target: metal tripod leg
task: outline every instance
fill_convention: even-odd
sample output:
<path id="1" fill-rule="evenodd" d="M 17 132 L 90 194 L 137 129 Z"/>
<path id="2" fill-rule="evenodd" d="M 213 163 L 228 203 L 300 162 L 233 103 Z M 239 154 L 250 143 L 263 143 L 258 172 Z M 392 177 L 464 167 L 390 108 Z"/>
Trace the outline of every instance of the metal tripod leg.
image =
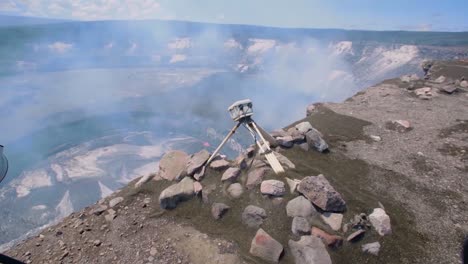
<path id="1" fill-rule="evenodd" d="M 211 162 L 213 158 L 217 155 L 220 150 L 225 144 L 228 140 L 235 132 L 237 129 L 241 124 L 241 122 L 238 122 L 231 130 L 223 140 L 221 143 L 215 150 L 208 160 L 206 164 L 207 165 Z"/>
<path id="2" fill-rule="evenodd" d="M 247 123 L 247 128 L 251 133 L 254 137 L 255 132 L 260 136 L 262 143 L 259 143 L 256 139 L 256 142 L 262 152 L 264 153 L 267 160 L 276 174 L 283 173 L 285 172 L 284 169 L 278 160 L 273 151 L 272 152 L 268 144 L 268 143 L 262 135 L 256 124 L 252 119 L 251 121 Z"/>

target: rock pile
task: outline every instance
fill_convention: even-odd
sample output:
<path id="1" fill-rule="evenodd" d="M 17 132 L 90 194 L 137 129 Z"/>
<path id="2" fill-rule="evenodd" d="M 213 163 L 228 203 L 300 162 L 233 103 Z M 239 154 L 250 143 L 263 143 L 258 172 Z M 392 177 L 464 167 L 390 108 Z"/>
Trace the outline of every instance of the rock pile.
<path id="1" fill-rule="evenodd" d="M 320 152 L 328 151 L 328 145 L 323 138 L 323 135 L 310 124 L 311 123 L 306 121 L 298 124 L 286 130 L 280 129 L 276 130 L 271 133 L 276 140 L 279 146 L 286 148 L 291 148 L 296 144 L 300 146 L 305 150 L 314 149 Z"/>

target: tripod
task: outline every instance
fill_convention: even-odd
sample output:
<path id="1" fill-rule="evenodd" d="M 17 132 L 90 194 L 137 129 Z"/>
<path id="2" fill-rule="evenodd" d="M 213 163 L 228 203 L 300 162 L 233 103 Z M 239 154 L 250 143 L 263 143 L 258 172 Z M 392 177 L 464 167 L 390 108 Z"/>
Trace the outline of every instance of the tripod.
<path id="1" fill-rule="evenodd" d="M 250 116 L 248 116 L 239 119 L 237 123 L 230 131 L 220 144 L 215 150 L 208 160 L 206 164 L 208 165 L 214 158 L 229 139 L 235 133 L 238 128 L 242 125 L 249 131 L 258 147 L 259 147 L 260 153 L 265 155 L 266 158 L 272 168 L 276 174 L 284 173 L 284 169 L 271 149 L 268 143 L 265 139 L 260 130 L 261 129 Z M 259 138 L 258 140 L 257 135 Z"/>

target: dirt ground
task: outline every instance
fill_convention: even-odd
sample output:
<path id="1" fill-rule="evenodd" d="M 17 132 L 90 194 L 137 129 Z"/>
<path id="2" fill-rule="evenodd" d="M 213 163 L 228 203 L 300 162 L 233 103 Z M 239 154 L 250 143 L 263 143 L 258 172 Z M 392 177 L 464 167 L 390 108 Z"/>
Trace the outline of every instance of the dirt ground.
<path id="1" fill-rule="evenodd" d="M 347 202 L 348 208 L 344 215 L 344 224 L 360 213 L 369 213 L 381 203 L 391 218 L 393 235 L 381 237 L 375 232 L 370 232 L 358 243 L 346 243 L 337 250 L 328 249 L 334 263 L 461 263 L 460 254 L 462 240 L 468 233 L 468 94 L 465 88 L 451 94 L 439 93 L 427 101 L 414 96 L 414 88 L 438 86 L 432 81 L 442 75 L 454 80 L 468 75 L 468 65 L 463 62 L 440 62 L 432 68 L 431 80 L 406 83 L 398 79 L 390 80 L 365 90 L 342 103 L 317 105 L 316 111 L 305 119 L 321 132 L 330 146 L 330 152 L 326 154 L 294 148 L 280 150 L 296 165 L 296 169 L 288 170 L 285 176 L 298 179 L 311 175 L 323 174 Z M 151 181 L 139 188 L 134 188 L 134 182 L 100 203 L 105 204 L 114 197 L 123 197 L 124 201 L 115 206 L 116 218 L 110 221 L 105 220 L 106 211 L 100 215 L 92 213 L 99 203 L 71 215 L 58 224 L 46 229 L 4 253 L 26 262 L 40 263 L 264 263 L 248 254 L 250 243 L 256 232 L 241 224 L 241 211 L 250 203 L 264 208 L 268 216 L 262 227 L 286 248 L 280 263 L 295 263 L 286 245 L 289 239 L 299 240 L 291 232 L 291 219 L 286 216 L 285 203 L 295 196 L 288 194 L 281 203 L 261 195 L 258 190 L 246 191 L 240 199 L 232 200 L 226 194 L 226 186 L 220 182 L 220 173 L 209 169 L 202 183 L 204 191 L 211 190 L 208 202 L 198 197 L 181 204 L 173 211 L 160 210 L 157 198 L 160 192 L 172 183 L 161 181 Z M 221 220 L 214 220 L 210 214 L 211 202 L 222 202 L 232 207 Z M 383 246 L 378 257 L 361 253 L 361 244 L 378 241 Z M 408 120 L 413 127 L 403 133 L 387 125 L 393 120 Z M 320 219 L 315 219 L 312 224 L 333 233 Z M 373 140 L 370 135 L 382 137 L 380 141 Z M 337 234 L 345 237 L 348 233 L 338 230 Z M 272 173 L 265 178 L 279 178 Z M 245 181 L 244 171 L 240 181 Z"/>

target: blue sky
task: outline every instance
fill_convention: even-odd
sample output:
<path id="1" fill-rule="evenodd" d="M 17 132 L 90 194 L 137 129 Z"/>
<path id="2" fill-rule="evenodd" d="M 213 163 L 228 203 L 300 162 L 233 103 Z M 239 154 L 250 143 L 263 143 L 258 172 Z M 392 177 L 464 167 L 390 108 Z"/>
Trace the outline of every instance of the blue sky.
<path id="1" fill-rule="evenodd" d="M 127 19 L 170 19 L 222 23 L 246 24 L 288 27 L 331 28 L 385 30 L 452 31 L 468 31 L 468 0 L 391 0 L 288 0 L 236 0 L 232 1 L 224 0 L 0 0 L 0 14 L 22 15 L 80 20 Z"/>

